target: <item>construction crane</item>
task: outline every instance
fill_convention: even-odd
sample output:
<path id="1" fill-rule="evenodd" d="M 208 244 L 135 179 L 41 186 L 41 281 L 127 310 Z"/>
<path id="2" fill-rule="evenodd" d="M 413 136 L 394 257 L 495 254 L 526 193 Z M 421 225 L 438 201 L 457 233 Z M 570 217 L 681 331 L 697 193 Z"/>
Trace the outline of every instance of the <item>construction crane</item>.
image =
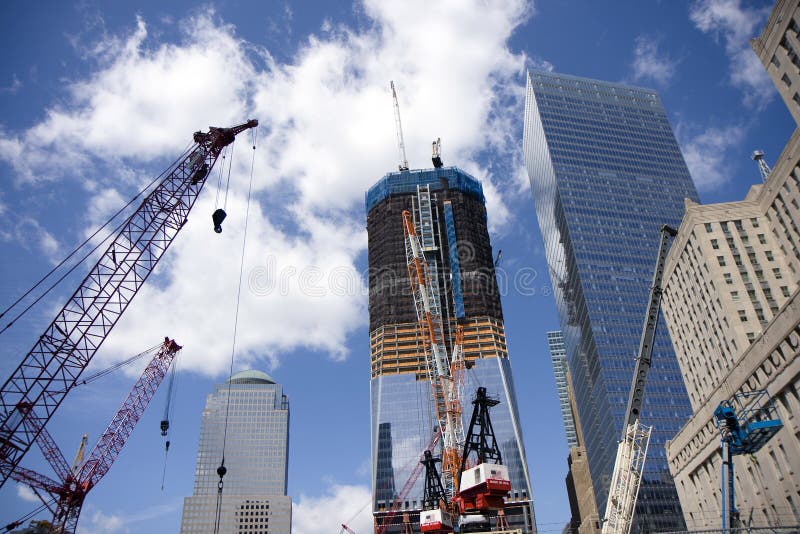
<path id="1" fill-rule="evenodd" d="M 751 455 L 760 450 L 783 426 L 779 418 L 772 400 L 766 390 L 735 394 L 732 399 L 721 402 L 714 412 L 714 418 L 721 435 L 721 449 L 723 464 L 721 483 L 721 529 L 723 534 L 739 527 L 739 515 L 735 505 L 734 478 L 734 456 L 746 454 Z"/>
<path id="2" fill-rule="evenodd" d="M 222 150 L 233 142 L 237 134 L 259 125 L 256 119 L 230 128 L 211 127 L 208 132 L 196 132 L 193 137 L 195 144 L 165 172 L 165 176 L 124 224 L 119 232 L 77 289 L 0 389 L 0 488 L 4 484 L 76 382 L 94 355 L 180 230 L 184 227 L 191 210 Z"/>
<path id="3" fill-rule="evenodd" d="M 36 441 L 45 457 L 55 472 L 58 480 L 18 466 L 11 474 L 11 478 L 32 488 L 45 504 L 54 503 L 51 508 L 53 531 L 62 534 L 74 534 L 82 507 L 87 495 L 110 469 L 141 416 L 167 373 L 176 355 L 181 348 L 175 341 L 166 337 L 98 441 L 85 460 L 75 470 L 70 466 L 45 428 L 39 428 Z M 25 420 L 27 425 L 37 425 L 40 419 L 30 417 Z M 33 410 L 32 406 L 26 406 L 25 411 Z M 51 498 L 44 498 L 43 493 L 48 494 Z"/>
<path id="4" fill-rule="evenodd" d="M 650 367 L 653 347 L 660 309 L 664 266 L 671 241 L 677 234 L 676 230 L 664 224 L 661 228 L 661 236 L 637 359 L 624 420 L 623 434 L 619 444 L 610 486 L 602 534 L 629 534 L 632 524 L 634 512 L 650 439 L 652 428 L 640 423 L 639 418 L 644 396 L 647 375 Z"/>
<path id="5" fill-rule="evenodd" d="M 394 83 L 393 81 L 390 81 L 390 85 L 392 94 L 395 120 L 397 140 L 399 155 L 399 171 L 408 171 L 409 169 L 404 143 L 399 105 Z"/>
<path id="6" fill-rule="evenodd" d="M 422 503 L 423 510 L 420 514 L 420 532 L 435 534 L 446 534 L 453 531 L 453 523 L 452 516 L 448 509 L 445 491 L 436 465 L 442 459 L 433 457 L 431 450 L 425 450 L 423 459 L 420 463 L 425 466 L 425 480 Z"/>
<path id="7" fill-rule="evenodd" d="M 457 342 L 452 353 L 454 357 L 452 363 L 448 358 L 441 313 L 437 277 L 432 275 L 430 271 L 436 272 L 435 259 L 430 262 L 425 258 L 425 249 L 433 250 L 434 242 L 432 233 L 433 223 L 430 189 L 418 189 L 420 227 L 424 235 L 418 235 L 411 213 L 407 210 L 402 211 L 408 269 L 418 322 L 422 336 L 427 372 L 431 384 L 437 420 L 443 437 L 442 470 L 444 487 L 449 501 L 457 491 L 459 470 L 461 462 L 460 448 L 464 440 L 464 434 L 458 385 L 458 381 L 454 378 L 453 371 L 464 367 L 463 354 Z"/>
<path id="8" fill-rule="evenodd" d="M 502 455 L 495 436 L 488 409 L 499 404 L 499 400 L 488 397 L 486 387 L 478 387 L 473 402 L 473 411 L 463 449 L 459 491 L 456 497 L 458 508 L 462 516 L 474 516 L 465 518 L 465 524 L 476 523 L 475 515 L 488 515 L 491 511 L 503 519 L 504 500 L 512 488 L 507 468 L 502 462 Z M 474 467 L 468 468 L 471 453 L 475 454 Z"/>
<path id="9" fill-rule="evenodd" d="M 764 152 L 761 150 L 755 150 L 752 155 L 752 159 L 757 163 L 762 180 L 765 184 L 771 173 L 771 170 L 769 166 L 766 162 L 764 158 Z"/>
<path id="10" fill-rule="evenodd" d="M 435 168 L 439 168 L 443 167 L 443 162 L 441 156 L 441 140 L 442 139 L 438 138 L 432 142 L 432 162 Z"/>

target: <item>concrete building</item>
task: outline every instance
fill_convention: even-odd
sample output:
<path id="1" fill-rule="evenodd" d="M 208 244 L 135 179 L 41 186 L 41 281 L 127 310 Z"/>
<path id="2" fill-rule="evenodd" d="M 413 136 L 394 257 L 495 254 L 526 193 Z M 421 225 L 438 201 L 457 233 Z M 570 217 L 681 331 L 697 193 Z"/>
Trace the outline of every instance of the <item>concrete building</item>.
<path id="1" fill-rule="evenodd" d="M 564 344 L 562 331 L 551 331 L 547 333 L 548 345 L 551 357 L 564 427 L 568 446 L 571 448 L 577 446 L 578 442 L 572 410 L 570 403 L 570 394 L 568 390 L 567 378 L 568 370 L 566 359 L 566 350 Z"/>
<path id="2" fill-rule="evenodd" d="M 373 510 L 377 523 L 382 523 L 394 502 L 398 500 L 400 511 L 407 512 L 416 533 L 419 528 L 418 514 L 421 509 L 424 475 L 409 487 L 408 482 L 437 425 L 431 387 L 409 279 L 402 219 L 402 210 L 412 211 L 419 226 L 419 206 L 430 198 L 431 219 L 423 229 L 423 243 L 428 269 L 438 291 L 447 353 L 451 354 L 456 322 L 464 328 L 463 352 L 468 369 L 465 373 L 463 406 L 466 431 L 471 413 L 475 383 L 486 387 L 489 394 L 501 400 L 490 413 L 503 461 L 509 470 L 512 489 L 507 502 L 506 515 L 512 528 L 520 528 L 526 533 L 536 530 L 530 481 L 517 408 L 511 366 L 505 340 L 502 312 L 487 224 L 485 201 L 481 183 L 454 166 L 441 168 L 389 173 L 368 190 L 365 200 L 368 230 Z M 388 532 L 401 532 L 402 525 L 391 526 Z"/>
<path id="3" fill-rule="evenodd" d="M 697 199 L 695 188 L 657 94 L 650 90 L 541 71 L 528 72 L 523 150 L 540 228 L 543 237 L 578 415 L 598 511 L 604 513 L 642 328 L 659 240 L 659 228 L 665 223 L 677 226 L 684 213 L 684 198 Z M 637 505 L 634 528 L 655 531 L 681 530 L 685 527 L 676 490 L 668 468 L 664 443 L 678 431 L 692 412 L 667 331 L 662 326 L 654 341 L 653 366 L 646 387 L 642 423 L 654 426 Z"/>
<path id="4" fill-rule="evenodd" d="M 775 401 L 784 428 L 753 456 L 736 456 L 735 488 L 737 503 L 743 523 L 754 526 L 800 525 L 800 327 L 800 228 L 800 130 L 794 132 L 766 183 L 753 186 L 744 201 L 704 206 L 691 203 L 667 258 L 662 306 L 695 414 L 668 445 L 670 469 L 676 481 L 688 528 L 718 527 L 720 523 L 720 436 L 713 419 L 714 408 L 737 393 L 766 389 Z"/>
<path id="5" fill-rule="evenodd" d="M 180 534 L 206 534 L 214 531 L 220 476 L 216 473 L 224 453 L 226 473 L 223 479 L 223 492 L 221 498 L 219 532 L 226 534 L 291 534 L 291 499 L 287 495 L 289 424 L 289 402 L 280 385 L 265 373 L 250 370 L 237 373 L 224 383 L 216 386 L 214 392 L 208 396 L 202 418 L 193 495 L 184 500 Z"/>
<path id="6" fill-rule="evenodd" d="M 800 2 L 796 0 L 778 0 L 764 30 L 760 36 L 751 40 L 751 46 L 772 79 L 782 98 L 798 125 L 800 125 Z"/>

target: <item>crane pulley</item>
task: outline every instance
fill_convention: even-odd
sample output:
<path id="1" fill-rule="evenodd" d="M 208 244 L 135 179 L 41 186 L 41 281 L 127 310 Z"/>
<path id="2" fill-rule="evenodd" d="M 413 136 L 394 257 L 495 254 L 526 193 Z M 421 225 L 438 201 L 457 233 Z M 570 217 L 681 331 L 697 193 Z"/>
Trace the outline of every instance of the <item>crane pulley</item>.
<path id="1" fill-rule="evenodd" d="M 196 132 L 193 137 L 195 144 L 186 155 L 167 170 L 163 179 L 128 219 L 67 302 L 0 389 L 0 488 L 4 484 L 79 378 L 105 339 L 187 220 L 188 216 L 223 148 L 233 142 L 237 134 L 259 125 L 256 119 L 230 128 L 211 127 L 208 132 Z M 19 406 L 31 407 L 26 411 L 20 411 Z"/>

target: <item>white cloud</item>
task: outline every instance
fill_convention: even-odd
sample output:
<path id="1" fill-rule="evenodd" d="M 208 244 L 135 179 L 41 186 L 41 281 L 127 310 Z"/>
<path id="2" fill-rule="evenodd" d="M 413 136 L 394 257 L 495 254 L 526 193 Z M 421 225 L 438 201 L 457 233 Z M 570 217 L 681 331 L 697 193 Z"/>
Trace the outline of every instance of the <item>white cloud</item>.
<path id="1" fill-rule="evenodd" d="M 631 66 L 632 70 L 632 80 L 637 82 L 646 81 L 651 81 L 663 87 L 669 83 L 675 73 L 676 67 L 678 62 L 659 50 L 659 41 L 648 36 L 640 36 L 635 39 L 634 58 Z"/>
<path id="2" fill-rule="evenodd" d="M 761 63 L 749 47 L 749 39 L 755 37 L 770 11 L 771 7 L 753 8 L 742 6 L 740 0 L 697 0 L 690 8 L 690 19 L 698 29 L 705 33 L 711 33 L 717 38 L 723 40 L 726 53 L 730 60 L 730 82 L 744 93 L 744 102 L 757 108 L 761 108 L 774 96 L 775 90 Z"/>
<path id="3" fill-rule="evenodd" d="M 234 28 L 219 21 L 215 13 L 206 10 L 181 22 L 183 37 L 180 43 L 154 43 L 142 18 L 129 36 L 103 36 L 87 57 L 99 65 L 93 74 L 70 85 L 68 102 L 48 108 L 43 121 L 20 133 L 0 132 L 0 157 L 14 168 L 18 182 L 41 188 L 45 180 L 77 179 L 87 194 L 87 227 L 98 223 L 147 181 L 135 170 L 155 159 L 162 162 L 179 154 L 195 130 L 236 124 L 251 116 L 260 119 L 237 342 L 237 367 L 261 360 L 277 366 L 280 357 L 299 347 L 310 348 L 337 360 L 347 356 L 347 336 L 366 323 L 366 291 L 355 264 L 365 251 L 363 196 L 367 188 L 397 164 L 394 123 L 388 81 L 394 78 L 398 87 L 406 144 L 411 167 L 430 167 L 430 141 L 442 137 L 446 164 L 457 164 L 483 181 L 492 229 L 502 228 L 511 217 L 505 200 L 518 190 L 519 149 L 514 131 L 521 128 L 525 56 L 512 54 L 505 44 L 516 26 L 532 15 L 524 1 L 491 2 L 448 0 L 431 4 L 424 0 L 402 3 L 367 0 L 362 8 L 372 22 L 357 30 L 339 25 L 309 37 L 289 63 L 279 64 L 265 49 L 237 38 Z M 222 373 L 229 363 L 251 153 L 248 132 L 235 153 L 223 235 L 211 231 L 210 213 L 214 210 L 216 170 L 184 229 L 105 344 L 100 360 L 119 360 L 144 343 L 143 336 L 171 336 L 186 345 L 184 366 L 212 374 Z M 491 167 L 481 163 L 488 146 L 497 157 Z"/>
<path id="4" fill-rule="evenodd" d="M 124 523 L 123 519 L 119 516 L 115 515 L 107 515 L 100 511 L 95 511 L 89 514 L 83 513 L 77 529 L 77 534 L 120 534 L 130 532 Z"/>
<path id="5" fill-rule="evenodd" d="M 34 250 L 46 257 L 53 264 L 57 263 L 60 248 L 58 242 L 52 234 L 46 229 L 33 217 L 11 213 L 7 206 L 0 204 L 0 214 L 5 214 L 8 210 L 7 223 L 4 228 L 0 228 L 0 242 L 13 242 L 28 250 Z"/>
<path id="6" fill-rule="evenodd" d="M 737 148 L 743 139 L 745 128 L 737 125 L 724 127 L 711 126 L 701 130 L 694 125 L 678 124 L 677 133 L 683 155 L 697 188 L 701 191 L 706 191 L 714 189 L 730 181 L 731 166 L 728 162 L 732 159 L 731 149 Z"/>
<path id="7" fill-rule="evenodd" d="M 339 531 L 342 523 L 347 522 L 348 527 L 358 533 L 363 533 L 372 531 L 374 527 L 370 508 L 371 498 L 371 491 L 366 486 L 338 485 L 334 484 L 328 487 L 324 495 L 317 497 L 311 497 L 301 494 L 297 501 L 293 502 L 292 513 L 292 529 L 295 534 L 328 534 Z"/>
<path id="8" fill-rule="evenodd" d="M 23 484 L 17 483 L 16 488 L 17 496 L 26 502 L 41 503 L 41 501 L 39 498 L 29 486 Z"/>

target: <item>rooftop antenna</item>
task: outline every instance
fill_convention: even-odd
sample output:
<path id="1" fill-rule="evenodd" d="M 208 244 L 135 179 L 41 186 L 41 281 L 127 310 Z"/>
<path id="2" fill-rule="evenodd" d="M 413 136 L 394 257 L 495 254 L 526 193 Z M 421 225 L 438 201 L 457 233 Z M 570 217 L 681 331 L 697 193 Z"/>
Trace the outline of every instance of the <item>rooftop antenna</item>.
<path id="1" fill-rule="evenodd" d="M 770 168 L 764 159 L 764 152 L 761 150 L 755 150 L 752 155 L 752 159 L 757 162 L 761 176 L 763 182 L 766 182 L 771 172 Z"/>
<path id="2" fill-rule="evenodd" d="M 395 88 L 394 82 L 390 80 L 390 85 L 392 93 L 393 102 L 398 146 L 400 159 L 399 170 L 402 171 L 408 171 L 409 167 L 406 156 L 403 137 L 399 106 Z"/>

